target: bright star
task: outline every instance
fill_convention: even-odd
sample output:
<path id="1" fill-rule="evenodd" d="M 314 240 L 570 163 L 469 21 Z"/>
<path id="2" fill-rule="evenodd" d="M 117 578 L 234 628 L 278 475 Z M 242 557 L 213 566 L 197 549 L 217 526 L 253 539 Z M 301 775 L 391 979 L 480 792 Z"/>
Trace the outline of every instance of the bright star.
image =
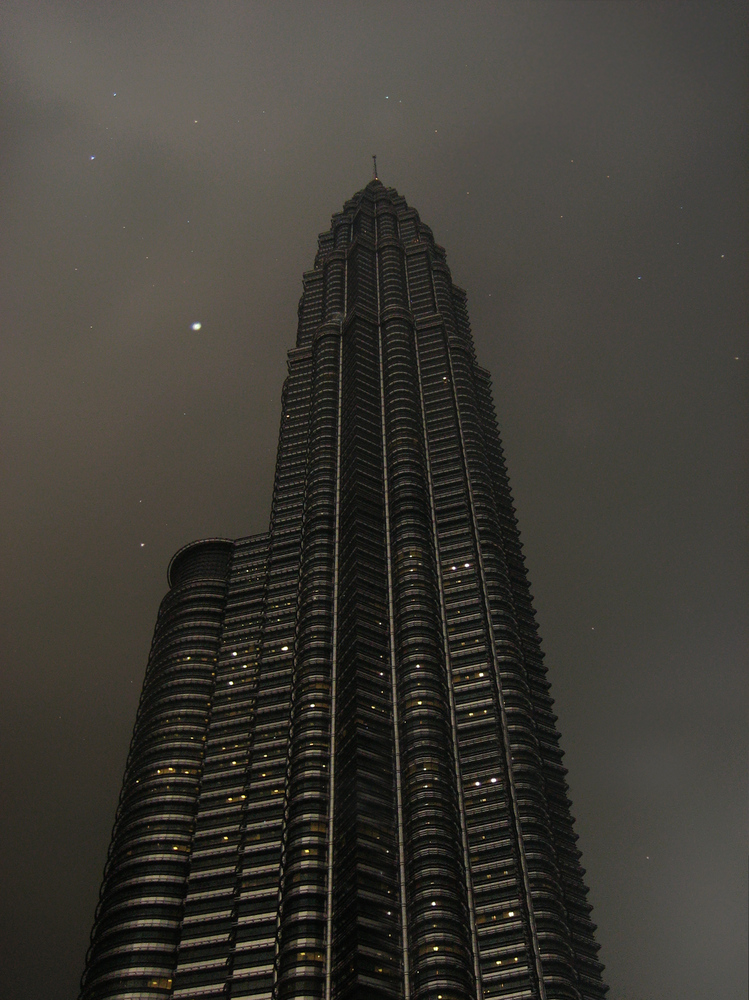
<path id="1" fill-rule="evenodd" d="M 199 322 L 195 322 L 191 325 L 191 329 L 194 331 L 198 331 L 202 328 L 202 324 Z"/>

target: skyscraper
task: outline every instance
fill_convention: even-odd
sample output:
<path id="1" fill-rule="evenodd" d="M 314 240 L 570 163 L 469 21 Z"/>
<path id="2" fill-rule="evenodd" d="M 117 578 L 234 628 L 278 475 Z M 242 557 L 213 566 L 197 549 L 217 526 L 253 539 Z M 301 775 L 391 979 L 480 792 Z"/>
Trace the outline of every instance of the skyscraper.
<path id="1" fill-rule="evenodd" d="M 508 998 L 595 1000 L 604 994 L 552 709 L 487 374 L 476 362 L 463 291 L 453 285 L 443 250 L 403 198 L 376 179 L 344 205 L 320 239 L 313 269 L 304 274 L 296 347 L 289 351 L 269 533 L 233 541 L 209 539 L 189 544 L 173 557 L 154 635 L 83 980 L 81 998 L 252 998 L 256 1000 L 452 1000 Z"/>

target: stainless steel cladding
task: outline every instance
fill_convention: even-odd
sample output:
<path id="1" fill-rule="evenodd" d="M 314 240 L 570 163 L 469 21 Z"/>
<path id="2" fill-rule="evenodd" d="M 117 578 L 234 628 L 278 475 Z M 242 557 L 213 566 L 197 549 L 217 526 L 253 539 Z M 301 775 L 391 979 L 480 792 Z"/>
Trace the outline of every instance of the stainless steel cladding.
<path id="1" fill-rule="evenodd" d="M 491 1000 L 600 1000 L 605 994 L 571 815 L 559 743 L 487 374 L 476 362 L 464 292 L 453 285 L 443 250 L 403 197 L 374 180 L 335 216 L 304 279 L 296 346 L 289 355 L 269 534 L 227 542 L 208 539 L 175 555 L 157 624 L 83 983 L 81 999 L 161 997 L 272 1000 Z"/>

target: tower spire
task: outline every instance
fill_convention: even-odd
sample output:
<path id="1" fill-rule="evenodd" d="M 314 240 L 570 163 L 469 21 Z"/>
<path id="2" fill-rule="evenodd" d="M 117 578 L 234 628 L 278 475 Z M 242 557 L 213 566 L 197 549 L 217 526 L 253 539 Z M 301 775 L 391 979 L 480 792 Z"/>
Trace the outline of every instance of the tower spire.
<path id="1" fill-rule="evenodd" d="M 378 179 L 377 169 L 376 156 L 377 155 L 373 155 L 372 157 L 373 161 L 374 175 L 373 179 L 376 180 Z"/>

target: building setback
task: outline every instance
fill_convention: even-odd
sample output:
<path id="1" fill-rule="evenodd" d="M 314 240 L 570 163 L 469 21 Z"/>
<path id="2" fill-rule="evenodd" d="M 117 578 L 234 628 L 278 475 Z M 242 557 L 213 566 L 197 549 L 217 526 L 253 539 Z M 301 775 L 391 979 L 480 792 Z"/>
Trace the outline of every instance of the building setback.
<path id="1" fill-rule="evenodd" d="M 346 204 L 320 239 L 314 269 L 304 274 L 296 347 L 289 351 L 269 533 L 233 541 L 209 539 L 189 544 L 171 559 L 168 592 L 159 611 L 82 983 L 81 1000 L 170 997 L 269 1000 L 454 1000 L 502 998 L 593 1000 L 605 997 L 552 707 L 487 374 L 476 362 L 464 292 L 453 284 L 444 251 L 402 196 L 375 179 Z"/>

